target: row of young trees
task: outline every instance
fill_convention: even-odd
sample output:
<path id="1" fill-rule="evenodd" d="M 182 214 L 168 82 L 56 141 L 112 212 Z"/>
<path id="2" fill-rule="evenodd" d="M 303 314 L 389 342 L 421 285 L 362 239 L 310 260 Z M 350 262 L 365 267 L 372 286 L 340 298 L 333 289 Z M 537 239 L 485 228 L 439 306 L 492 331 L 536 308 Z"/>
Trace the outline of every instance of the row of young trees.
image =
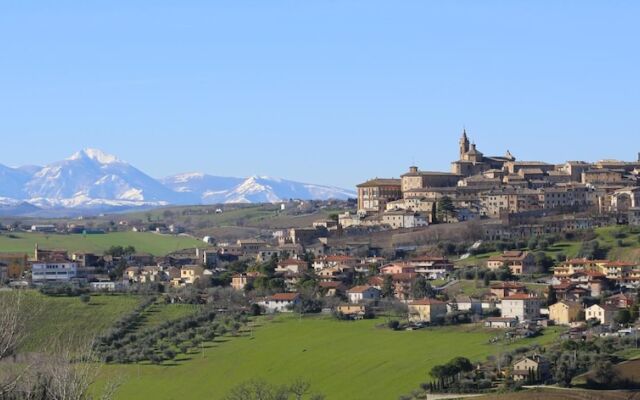
<path id="1" fill-rule="evenodd" d="M 159 326 L 139 332 L 129 331 L 123 335 L 119 332 L 112 332 L 96 340 L 94 348 L 96 353 L 103 362 L 129 363 L 147 361 L 157 364 L 174 359 L 180 353 L 186 354 L 192 349 L 196 349 L 204 343 L 212 341 L 217 337 L 230 332 L 235 335 L 248 320 L 245 315 L 233 313 L 220 317 L 212 309 L 205 309 L 194 315 L 175 320 L 165 322 Z"/>
<path id="2" fill-rule="evenodd" d="M 435 379 L 440 388 L 445 388 L 459 381 L 463 374 L 470 372 L 475 368 L 468 358 L 460 357 L 456 357 L 447 363 L 442 365 L 437 365 L 433 367 L 429 373 L 430 376 Z"/>
<path id="3" fill-rule="evenodd" d="M 96 346 L 109 347 L 122 340 L 131 332 L 135 329 L 138 324 L 142 321 L 144 312 L 156 302 L 156 297 L 148 297 L 141 302 L 134 310 L 124 316 L 114 323 L 113 327 L 105 334 L 97 339 Z"/>

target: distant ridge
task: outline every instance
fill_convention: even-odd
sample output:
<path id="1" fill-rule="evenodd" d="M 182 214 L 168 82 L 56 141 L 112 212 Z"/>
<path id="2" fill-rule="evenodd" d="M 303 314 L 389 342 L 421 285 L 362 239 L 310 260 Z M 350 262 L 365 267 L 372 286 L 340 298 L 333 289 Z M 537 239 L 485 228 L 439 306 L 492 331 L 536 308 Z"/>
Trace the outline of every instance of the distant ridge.
<path id="1" fill-rule="evenodd" d="M 115 156 L 96 149 L 84 149 L 63 160 L 43 166 L 8 167 L 0 164 L 0 215 L 11 214 L 12 209 L 23 211 L 58 209 L 116 210 L 139 207 L 152 207 L 170 205 L 231 203 L 253 203 L 278 202 L 292 199 L 311 200 L 346 199 L 356 196 L 353 191 L 335 187 L 303 183 L 263 176 L 254 176 L 246 178 L 220 177 L 197 172 L 180 174 L 161 179 L 155 179 Z"/>

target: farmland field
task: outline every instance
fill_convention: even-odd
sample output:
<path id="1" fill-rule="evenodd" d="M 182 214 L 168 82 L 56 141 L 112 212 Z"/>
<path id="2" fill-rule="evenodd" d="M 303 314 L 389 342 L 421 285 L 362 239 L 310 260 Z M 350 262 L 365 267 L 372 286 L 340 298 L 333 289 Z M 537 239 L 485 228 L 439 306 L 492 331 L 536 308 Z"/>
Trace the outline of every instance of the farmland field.
<path id="1" fill-rule="evenodd" d="M 551 330 L 545 335 L 535 339 L 520 341 L 507 346 L 498 346 L 486 344 L 497 333 L 472 325 L 399 332 L 377 327 L 385 321 L 381 319 L 355 322 L 345 322 L 326 317 L 306 317 L 280 316 L 271 321 L 263 317 L 258 320 L 258 326 L 251 333 L 235 338 L 224 337 L 208 346 L 203 353 L 191 353 L 188 358 L 166 366 L 138 365 L 109 365 L 103 369 L 103 377 L 119 380 L 124 376 L 125 382 L 117 394 L 117 399 L 221 399 L 228 390 L 237 384 L 252 378 L 262 378 L 275 384 L 284 384 L 299 376 L 311 382 L 313 390 L 319 391 L 334 399 L 393 399 L 418 387 L 420 383 L 428 380 L 428 372 L 432 366 L 449 361 L 453 357 L 463 355 L 475 360 L 519 346 L 536 343 L 544 344 L 552 342 L 557 338 L 558 330 Z"/>
<path id="2" fill-rule="evenodd" d="M 21 350 L 26 352 L 46 350 L 55 338 L 75 342 L 86 342 L 108 329 L 112 324 L 126 314 L 130 312 L 141 302 L 141 298 L 137 296 L 119 295 L 94 295 L 88 304 L 82 303 L 78 297 L 51 297 L 42 295 L 36 291 L 26 292 L 24 299 L 24 308 L 29 315 L 26 340 L 22 343 Z"/>
<path id="3" fill-rule="evenodd" d="M 137 252 L 148 253 L 158 256 L 165 255 L 172 252 L 186 248 L 192 248 L 198 246 L 203 247 L 205 243 L 187 236 L 162 235 L 148 232 L 117 232 L 113 233 L 84 235 L 78 234 L 53 234 L 31 233 L 5 233 L 0 235 L 0 252 L 24 252 L 29 254 L 33 253 L 36 242 L 42 249 L 63 249 L 72 252 L 91 252 L 102 255 L 110 246 L 134 246 Z"/>
<path id="4" fill-rule="evenodd" d="M 612 260 L 617 260 L 633 262 L 640 262 L 640 234 L 635 230 L 626 227 L 614 226 L 598 228 L 594 230 L 600 245 L 609 249 L 608 258 Z M 549 256 L 554 259 L 557 255 L 562 254 L 569 258 L 573 258 L 578 255 L 582 242 L 578 240 L 569 241 L 565 240 L 561 240 L 550 246 L 545 252 Z M 484 266 L 490 257 L 501 253 L 496 251 L 472 256 L 465 259 L 456 261 L 457 266 Z"/>

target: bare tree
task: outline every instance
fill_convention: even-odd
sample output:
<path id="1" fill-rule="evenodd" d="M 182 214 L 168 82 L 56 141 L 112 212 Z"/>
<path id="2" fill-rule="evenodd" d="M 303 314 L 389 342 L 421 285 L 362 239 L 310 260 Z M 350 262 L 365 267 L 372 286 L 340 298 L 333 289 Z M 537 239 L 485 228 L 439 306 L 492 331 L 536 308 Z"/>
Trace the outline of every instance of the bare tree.
<path id="1" fill-rule="evenodd" d="M 27 368 L 14 365 L 7 360 L 10 356 L 15 356 L 17 349 L 24 337 L 20 332 L 24 332 L 25 322 L 25 313 L 23 309 L 23 297 L 20 291 L 9 291 L 5 292 L 0 292 L 0 367 L 0 396 L 3 396 L 14 391 L 20 380 L 24 375 Z"/>
<path id="2" fill-rule="evenodd" d="M 297 378 L 291 385 L 289 389 L 292 394 L 294 395 L 296 400 L 302 400 L 304 395 L 308 393 L 310 389 L 310 384 L 306 381 L 300 378 Z"/>
<path id="3" fill-rule="evenodd" d="M 99 364 L 94 362 L 91 343 L 84 344 L 72 335 L 68 335 L 56 341 L 39 354 L 28 355 L 18 354 L 19 345 L 24 341 L 27 323 L 27 315 L 33 316 L 39 313 L 37 305 L 29 303 L 28 310 L 25 304 L 25 296 L 19 291 L 0 292 L 0 398 L 28 400 L 34 399 L 59 400 L 92 400 L 93 396 L 89 389 L 97 377 Z M 119 384 L 109 381 L 100 400 L 108 400 L 112 398 Z"/>
<path id="4" fill-rule="evenodd" d="M 23 306 L 23 297 L 20 291 L 9 291 L 0 293 L 0 361 L 14 354 L 19 344 L 25 337 L 19 334 L 24 331 L 25 320 Z"/>

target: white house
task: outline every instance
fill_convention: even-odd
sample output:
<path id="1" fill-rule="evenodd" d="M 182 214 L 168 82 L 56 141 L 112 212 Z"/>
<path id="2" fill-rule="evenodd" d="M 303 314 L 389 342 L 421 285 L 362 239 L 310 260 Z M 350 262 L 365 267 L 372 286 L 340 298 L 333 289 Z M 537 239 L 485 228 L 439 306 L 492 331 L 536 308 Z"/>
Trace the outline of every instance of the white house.
<path id="1" fill-rule="evenodd" d="M 278 263 L 276 269 L 275 267 L 275 272 L 282 273 L 287 273 L 287 272 L 299 274 L 307 271 L 308 267 L 308 263 L 306 261 L 293 259 L 288 259 Z"/>
<path id="2" fill-rule="evenodd" d="M 488 317 L 490 318 L 485 319 L 484 323 L 485 327 L 503 329 L 508 328 L 512 328 L 516 326 L 518 321 L 516 318 L 492 317 Z"/>
<path id="3" fill-rule="evenodd" d="M 608 325 L 612 323 L 615 315 L 618 310 L 615 306 L 611 305 L 600 305 L 596 304 L 589 307 L 585 309 L 585 320 L 597 320 L 603 325 Z"/>
<path id="4" fill-rule="evenodd" d="M 482 300 L 476 299 L 466 296 L 461 295 L 456 297 L 455 300 L 457 307 L 457 311 L 469 311 L 475 314 L 482 314 Z"/>
<path id="5" fill-rule="evenodd" d="M 32 265 L 32 282 L 36 283 L 53 282 L 67 282 L 78 277 L 78 267 L 76 263 L 68 262 L 63 262 L 61 263 L 36 263 Z"/>
<path id="6" fill-rule="evenodd" d="M 424 215 L 414 212 L 402 210 L 397 211 L 389 211 L 385 212 L 382 216 L 382 223 L 389 226 L 394 229 L 407 228 L 412 228 L 419 227 L 428 226 L 428 221 Z"/>
<path id="7" fill-rule="evenodd" d="M 380 299 L 380 290 L 372 286 L 365 285 L 363 286 L 358 286 L 354 287 L 347 292 L 348 297 L 350 303 L 355 304 L 360 303 L 366 301 L 374 301 Z"/>
<path id="8" fill-rule="evenodd" d="M 90 282 L 90 287 L 92 291 L 99 292 L 113 292 L 122 289 L 124 285 L 120 282 L 104 281 L 100 281 L 96 282 Z"/>
<path id="9" fill-rule="evenodd" d="M 287 312 L 292 312 L 292 308 L 299 304 L 301 301 L 300 295 L 297 293 L 278 293 L 263 300 L 258 304 L 265 308 L 266 313 Z"/>
<path id="10" fill-rule="evenodd" d="M 540 300 L 536 297 L 532 297 L 527 294 L 515 294 L 511 296 L 503 298 L 501 304 L 501 316 L 505 318 L 516 318 L 520 321 L 529 320 L 540 317 Z"/>

